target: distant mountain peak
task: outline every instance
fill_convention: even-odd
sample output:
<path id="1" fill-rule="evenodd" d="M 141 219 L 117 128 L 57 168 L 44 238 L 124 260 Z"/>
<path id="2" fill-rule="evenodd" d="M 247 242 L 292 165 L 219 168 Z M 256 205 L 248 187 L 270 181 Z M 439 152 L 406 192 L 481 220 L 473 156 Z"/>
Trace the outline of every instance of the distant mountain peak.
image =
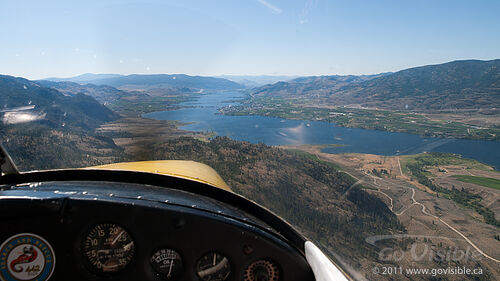
<path id="1" fill-rule="evenodd" d="M 44 80 L 56 82 L 62 82 L 66 81 L 69 82 L 84 83 L 99 79 L 103 79 L 120 77 L 124 75 L 116 74 L 100 74 L 86 73 L 77 76 L 66 78 L 57 78 L 55 77 L 43 79 Z"/>

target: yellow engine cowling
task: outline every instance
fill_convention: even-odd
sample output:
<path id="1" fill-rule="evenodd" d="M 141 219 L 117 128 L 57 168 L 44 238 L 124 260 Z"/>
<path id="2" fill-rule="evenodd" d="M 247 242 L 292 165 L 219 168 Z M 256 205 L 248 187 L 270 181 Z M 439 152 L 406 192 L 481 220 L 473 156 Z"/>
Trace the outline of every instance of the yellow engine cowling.
<path id="1" fill-rule="evenodd" d="M 182 178 L 207 184 L 219 188 L 229 191 L 231 191 L 230 187 L 225 182 L 219 174 L 214 169 L 209 166 L 199 162 L 182 160 L 158 160 L 156 161 L 126 162 L 90 167 L 86 169 L 120 170 L 144 172 L 160 174 Z"/>

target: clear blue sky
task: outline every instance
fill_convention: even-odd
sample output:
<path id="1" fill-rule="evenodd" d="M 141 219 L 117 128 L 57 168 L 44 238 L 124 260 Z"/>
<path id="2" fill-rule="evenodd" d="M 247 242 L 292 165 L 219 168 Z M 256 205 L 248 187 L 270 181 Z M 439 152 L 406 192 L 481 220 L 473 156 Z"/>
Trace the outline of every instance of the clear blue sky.
<path id="1" fill-rule="evenodd" d="M 0 5 L 0 73 L 36 79 L 53 76 L 67 77 L 89 72 L 96 73 L 183 73 L 195 75 L 243 74 L 256 75 L 264 74 L 287 75 L 367 74 L 399 70 L 415 66 L 440 63 L 460 59 L 500 59 L 500 1 L 464 0 L 342 0 L 293 1 L 289 0 L 247 0 L 109 1 L 105 0 L 67 1 L 20 1 L 3 1 Z"/>

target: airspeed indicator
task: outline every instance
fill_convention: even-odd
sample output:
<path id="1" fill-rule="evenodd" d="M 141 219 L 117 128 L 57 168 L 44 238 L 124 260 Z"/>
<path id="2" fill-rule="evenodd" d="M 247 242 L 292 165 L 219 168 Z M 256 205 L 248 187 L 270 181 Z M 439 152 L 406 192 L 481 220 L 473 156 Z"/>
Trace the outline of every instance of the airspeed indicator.
<path id="1" fill-rule="evenodd" d="M 82 248 L 82 252 L 86 260 L 90 266 L 91 271 L 98 274 L 105 275 L 118 272 L 124 269 L 129 264 L 133 257 L 135 249 L 134 248 L 134 242 L 128 232 L 121 227 L 117 225 L 109 223 L 105 223 L 97 225 L 89 231 L 83 242 Z"/>

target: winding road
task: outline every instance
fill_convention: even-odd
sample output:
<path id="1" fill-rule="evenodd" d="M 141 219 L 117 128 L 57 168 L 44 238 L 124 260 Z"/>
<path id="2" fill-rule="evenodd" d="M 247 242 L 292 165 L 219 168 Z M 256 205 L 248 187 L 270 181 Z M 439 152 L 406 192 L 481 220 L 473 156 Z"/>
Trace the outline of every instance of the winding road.
<path id="1" fill-rule="evenodd" d="M 364 176 L 373 179 L 373 185 L 378 189 L 373 191 L 377 192 L 388 198 L 390 202 L 389 208 L 396 216 L 400 216 L 410 209 L 415 205 L 421 206 L 421 212 L 425 215 L 429 216 L 440 221 L 444 225 L 457 234 L 461 237 L 476 250 L 482 255 L 486 258 L 496 263 L 500 263 L 500 260 L 493 257 L 487 254 L 462 233 L 454 227 L 449 224 L 437 216 L 432 214 L 427 211 L 427 207 L 422 203 L 415 199 L 416 192 L 414 187 L 410 187 L 405 185 L 402 186 L 386 179 L 374 176 L 363 171 Z M 412 203 L 401 211 L 396 213 L 394 210 L 394 200 L 386 193 L 382 190 L 391 190 L 391 186 L 398 188 L 404 187 L 412 190 L 412 194 L 411 197 Z M 362 183 L 363 180 L 346 171 L 342 170 L 338 172 L 342 172 L 350 176 L 357 181 L 346 191 L 346 193 L 355 186 Z M 399 170 L 400 173 L 403 178 L 407 177 L 403 174 L 399 157 L 397 157 Z M 315 154 L 319 161 L 319 155 Z M 385 188 L 380 185 L 384 184 Z"/>
<path id="2" fill-rule="evenodd" d="M 397 213 L 393 211 L 393 199 L 379 188 L 377 191 L 385 196 L 390 199 L 390 205 L 391 203 L 390 209 L 396 216 L 400 216 L 412 207 L 412 206 L 417 205 L 421 206 L 421 212 L 426 215 L 438 220 L 461 237 L 476 250 L 485 257 L 497 263 L 500 263 L 500 260 L 490 256 L 483 251 L 475 244 L 461 232 L 443 220 L 439 217 L 428 212 L 426 207 L 423 203 L 419 202 L 415 199 L 415 189 L 410 187 L 404 186 L 406 188 L 410 188 L 412 191 L 411 199 L 413 204 L 411 204 L 401 212 Z M 378 178 L 379 182 L 385 182 L 386 184 L 393 185 L 394 183 L 388 181 L 382 178 Z M 401 167 L 400 162 L 398 156 L 398 163 L 400 172 L 402 176 L 404 176 Z M 379 186 L 379 184 L 374 181 L 375 185 Z M 373 175 L 366 174 L 369 176 L 374 177 Z"/>

